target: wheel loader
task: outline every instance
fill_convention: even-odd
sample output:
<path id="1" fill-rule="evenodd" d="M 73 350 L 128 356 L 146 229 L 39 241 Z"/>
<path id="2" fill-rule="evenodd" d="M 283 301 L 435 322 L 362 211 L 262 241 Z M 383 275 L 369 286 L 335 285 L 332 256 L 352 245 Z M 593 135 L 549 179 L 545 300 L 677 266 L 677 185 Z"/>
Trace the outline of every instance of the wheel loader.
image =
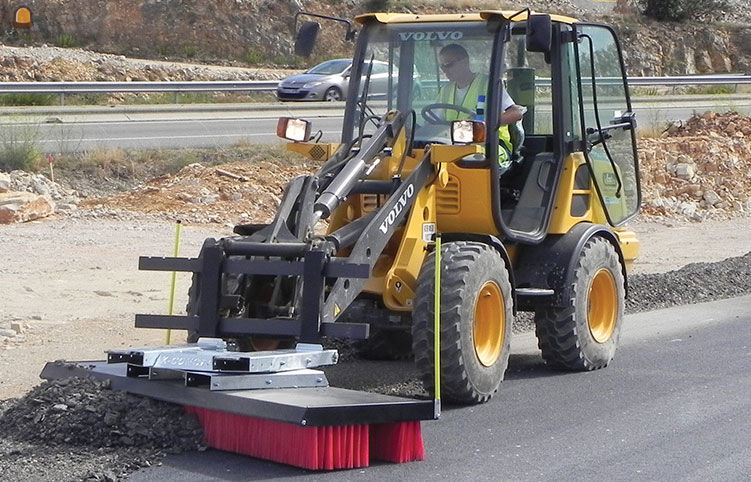
<path id="1" fill-rule="evenodd" d="M 553 369 L 592 370 L 604 367 L 613 359 L 622 328 L 628 268 L 638 254 L 639 240 L 624 224 L 637 214 L 640 199 L 635 127 L 620 45 L 612 28 L 557 15 L 539 14 L 526 9 L 519 12 L 493 11 L 462 14 L 373 13 L 356 17 L 356 24 L 311 12 L 296 34 L 296 53 L 310 56 L 324 18 L 345 22 L 348 38 L 356 40 L 340 139 L 324 143 L 308 119 L 279 118 L 277 135 L 290 141 L 287 148 L 319 163 L 318 172 L 290 179 L 272 223 L 236 225 L 233 236 L 206 240 L 197 258 L 142 258 L 140 268 L 194 272 L 186 316 L 136 315 L 136 327 L 187 329 L 192 337 L 222 337 L 241 351 L 271 350 L 297 343 L 319 343 L 326 337 L 353 339 L 369 356 L 412 356 L 428 391 L 434 390 L 435 326 L 440 326 L 440 383 L 443 400 L 462 404 L 485 403 L 498 389 L 508 365 L 513 318 L 520 312 L 532 312 L 543 360 Z M 483 105 L 474 110 L 440 102 L 440 91 L 449 83 L 439 64 L 439 51 L 448 44 L 460 44 L 468 53 L 473 73 L 488 78 Z M 510 164 L 499 163 L 500 98 L 503 88 L 526 112 L 515 137 Z M 385 84 L 373 89 L 374 68 L 386 68 L 377 78 Z"/>

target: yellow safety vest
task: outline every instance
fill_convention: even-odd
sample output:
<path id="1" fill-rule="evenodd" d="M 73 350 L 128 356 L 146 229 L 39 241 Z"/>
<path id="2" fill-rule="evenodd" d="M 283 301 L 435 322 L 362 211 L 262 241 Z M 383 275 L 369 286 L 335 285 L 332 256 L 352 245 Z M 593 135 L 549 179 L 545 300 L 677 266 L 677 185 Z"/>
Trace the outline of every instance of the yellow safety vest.
<path id="1" fill-rule="evenodd" d="M 477 102 L 479 95 L 484 95 L 487 91 L 488 79 L 486 76 L 477 74 L 474 78 L 471 83 L 460 106 L 475 112 L 477 109 Z M 509 153 L 513 150 L 509 128 L 506 124 L 498 128 L 498 138 L 507 149 L 499 148 L 499 162 L 503 163 L 509 160 Z M 439 95 L 441 103 L 459 105 L 456 101 L 456 94 L 457 88 L 455 83 L 441 87 Z M 451 122 L 457 120 L 468 120 L 473 117 L 465 113 L 453 110 L 445 109 L 444 114 L 445 120 Z"/>

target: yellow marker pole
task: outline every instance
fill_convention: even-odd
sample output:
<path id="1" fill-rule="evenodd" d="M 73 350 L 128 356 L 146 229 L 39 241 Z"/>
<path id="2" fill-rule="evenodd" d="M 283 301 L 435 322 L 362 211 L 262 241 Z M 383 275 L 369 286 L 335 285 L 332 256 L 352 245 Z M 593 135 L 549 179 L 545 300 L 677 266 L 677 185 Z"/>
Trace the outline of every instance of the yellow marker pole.
<path id="1" fill-rule="evenodd" d="M 173 316 L 174 300 L 176 281 L 176 273 L 174 270 L 171 275 L 171 283 L 168 307 L 168 314 Z M 181 230 L 181 220 L 176 220 L 176 229 L 174 251 L 174 257 L 178 257 L 179 253 L 179 249 Z M 169 345 L 171 341 L 171 329 L 167 329 L 165 340 L 165 344 Z"/>
<path id="2" fill-rule="evenodd" d="M 54 177 L 54 170 L 53 166 L 54 162 L 53 156 L 50 154 L 48 157 L 48 161 L 50 173 L 50 179 L 53 183 L 55 182 Z"/>
<path id="3" fill-rule="evenodd" d="M 435 270 L 434 285 L 435 289 L 434 296 L 434 382 L 435 392 L 434 396 L 435 404 L 435 410 L 436 418 L 440 413 L 440 395 L 441 391 L 440 386 L 440 313 L 441 309 L 440 296 L 441 268 L 441 237 L 436 234 L 435 243 Z"/>

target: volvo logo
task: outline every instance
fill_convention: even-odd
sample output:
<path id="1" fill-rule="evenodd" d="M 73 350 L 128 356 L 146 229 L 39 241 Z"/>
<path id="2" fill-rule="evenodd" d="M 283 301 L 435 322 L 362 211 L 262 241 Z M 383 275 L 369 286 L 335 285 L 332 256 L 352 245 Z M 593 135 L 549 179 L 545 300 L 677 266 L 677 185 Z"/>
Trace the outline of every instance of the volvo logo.
<path id="1" fill-rule="evenodd" d="M 386 234 L 395 221 L 397 216 L 402 212 L 408 201 L 414 194 L 414 185 L 410 184 L 399 198 L 395 206 L 391 210 L 387 216 L 381 224 L 379 228 L 382 233 Z"/>
<path id="2" fill-rule="evenodd" d="M 458 40 L 464 37 L 462 31 L 441 31 L 425 32 L 419 31 L 417 32 L 400 32 L 399 35 L 401 41 L 416 40 L 414 41 L 433 40 Z"/>

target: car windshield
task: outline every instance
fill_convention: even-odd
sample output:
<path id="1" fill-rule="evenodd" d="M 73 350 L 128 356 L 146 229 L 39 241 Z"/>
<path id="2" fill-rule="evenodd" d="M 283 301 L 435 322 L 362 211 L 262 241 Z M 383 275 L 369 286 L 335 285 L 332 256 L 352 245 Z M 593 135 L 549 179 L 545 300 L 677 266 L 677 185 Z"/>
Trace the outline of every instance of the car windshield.
<path id="1" fill-rule="evenodd" d="M 431 106 L 438 103 L 461 103 L 459 97 L 487 95 L 487 89 L 494 35 L 484 22 L 432 22 L 420 24 L 379 24 L 368 27 L 363 33 L 365 45 L 361 47 L 363 65 L 357 85 L 358 98 L 362 95 L 366 83 L 370 58 L 374 60 L 369 82 L 365 118 L 380 116 L 395 108 L 403 112 L 414 110 L 417 116 L 417 133 L 436 129 L 436 124 L 425 117 L 424 110 L 433 111 L 439 119 L 446 115 L 442 110 Z M 459 74 L 478 79 L 473 88 L 454 91 L 453 81 Z M 354 107 L 353 137 L 358 135 L 362 104 L 358 102 Z M 366 132 L 373 129 L 373 122 L 368 122 Z M 439 130 L 448 131 L 441 125 Z M 473 113 L 476 106 L 472 103 Z"/>
<path id="2" fill-rule="evenodd" d="M 334 74 L 341 73 L 351 64 L 351 60 L 347 59 L 341 59 L 337 60 L 333 60 L 327 61 L 317 65 L 310 69 L 307 73 L 312 74 L 326 75 L 330 75 Z"/>

